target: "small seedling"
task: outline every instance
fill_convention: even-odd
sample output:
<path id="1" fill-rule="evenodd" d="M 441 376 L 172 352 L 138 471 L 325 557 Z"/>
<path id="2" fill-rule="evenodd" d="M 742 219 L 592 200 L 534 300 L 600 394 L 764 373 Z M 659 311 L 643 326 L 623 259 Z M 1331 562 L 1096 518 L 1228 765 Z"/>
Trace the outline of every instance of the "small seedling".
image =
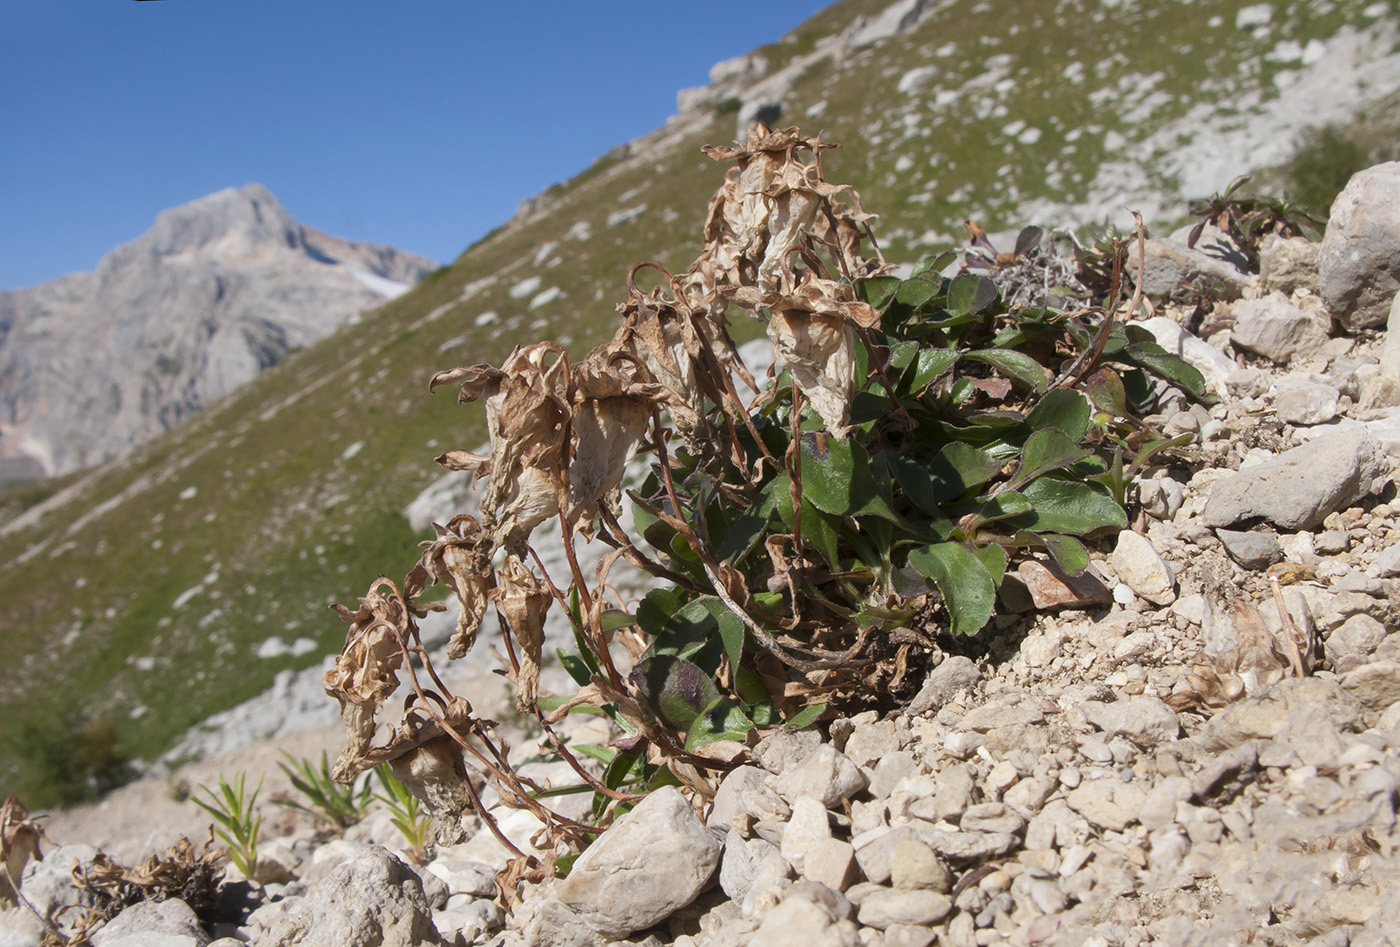
<path id="1" fill-rule="evenodd" d="M 427 863 L 431 824 L 429 816 L 422 812 L 420 802 L 401 781 L 394 776 L 387 764 L 376 767 L 375 772 L 385 791 L 384 795 L 376 793 L 373 797 L 389 808 L 392 822 L 408 844 L 406 852 L 419 866 Z"/>
<path id="2" fill-rule="evenodd" d="M 343 786 L 335 782 L 331 774 L 327 754 L 323 751 L 318 767 L 309 760 L 297 760 L 284 752 L 287 761 L 278 764 L 297 791 L 306 799 L 306 803 L 289 800 L 278 800 L 276 804 L 304 812 L 327 823 L 335 829 L 344 829 L 360 821 L 368 811 L 373 797 L 369 779 L 360 779 L 357 785 Z"/>
<path id="3" fill-rule="evenodd" d="M 245 791 L 245 774 L 239 774 L 232 785 L 220 774 L 218 795 L 206 786 L 199 787 L 209 800 L 192 797 L 192 801 L 211 815 L 217 824 L 215 834 L 225 843 L 230 861 L 246 879 L 251 880 L 257 863 L 257 847 L 261 818 L 254 814 L 254 806 L 262 785 L 261 778 L 250 796 Z"/>

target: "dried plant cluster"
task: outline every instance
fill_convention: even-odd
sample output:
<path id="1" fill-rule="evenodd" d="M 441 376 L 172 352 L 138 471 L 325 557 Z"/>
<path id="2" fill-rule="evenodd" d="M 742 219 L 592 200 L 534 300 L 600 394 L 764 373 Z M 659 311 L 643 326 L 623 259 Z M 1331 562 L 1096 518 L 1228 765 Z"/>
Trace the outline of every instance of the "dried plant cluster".
<path id="1" fill-rule="evenodd" d="M 477 813 L 518 857 L 516 873 L 536 870 L 479 805 L 483 777 L 507 806 L 531 809 L 544 823 L 541 847 L 577 851 L 618 811 L 658 784 L 681 784 L 702 801 L 713 794 L 714 774 L 738 764 L 760 730 L 815 721 L 832 701 L 879 703 L 908 693 L 938 633 L 974 634 L 991 618 L 996 588 L 1012 555 L 1044 555 L 1072 574 L 1088 565 L 1083 535 L 1127 525 L 1123 502 L 1128 482 L 1154 452 L 1175 446 L 1136 422 L 1168 383 L 1200 395 L 1200 375 L 1118 320 L 1122 281 L 1115 265 L 1111 299 L 1072 312 L 1042 304 L 1009 312 L 994 281 L 980 275 L 941 276 L 952 257 L 925 261 L 904 281 L 890 274 L 854 191 L 825 181 L 820 160 L 828 142 L 757 126 L 742 144 L 706 153 L 732 165 L 708 209 L 703 253 L 683 275 L 641 262 L 630 271 L 620 325 L 612 339 L 576 361 L 552 341 L 517 347 L 500 367 L 480 364 L 439 372 L 430 387 L 456 386 L 460 403 L 483 402 L 489 431 L 490 455 L 448 450 L 437 462 L 481 480 L 480 519 L 461 514 L 442 526 L 401 584 L 378 578 L 356 610 L 336 606 L 350 626 L 343 652 L 324 682 L 341 707 L 348 739 L 334 770 L 342 783 L 385 761 L 432 814 L 442 842 L 462 838 L 461 815 Z M 557 816 L 536 800 L 539 789 L 513 772 L 492 726 L 444 686 L 422 646 L 416 621 L 443 605 L 419 601 L 429 583 L 450 586 L 461 608 L 448 656 L 458 659 L 475 646 L 489 611 L 494 611 L 521 709 L 536 714 L 556 751 L 595 793 L 595 826 Z M 580 690 L 567 700 L 538 694 L 546 612 L 553 607 L 568 612 L 579 651 L 561 657 Z M 550 727 L 584 704 L 604 711 L 625 735 L 608 747 L 580 748 L 607 767 L 596 779 Z M 735 315 L 762 319 L 773 349 L 773 382 L 757 383 L 739 357 L 726 326 Z M 561 521 L 570 574 L 549 576 L 531 547 L 532 531 L 552 517 Z M 615 600 L 608 573 L 622 559 L 665 582 L 638 604 Z M 650 456 L 652 473 L 633 497 L 637 536 L 618 523 L 624 469 L 639 453 Z M 583 574 L 572 551 L 577 536 L 611 547 L 592 577 Z M 413 692 L 396 724 L 383 718 L 404 673 Z"/>

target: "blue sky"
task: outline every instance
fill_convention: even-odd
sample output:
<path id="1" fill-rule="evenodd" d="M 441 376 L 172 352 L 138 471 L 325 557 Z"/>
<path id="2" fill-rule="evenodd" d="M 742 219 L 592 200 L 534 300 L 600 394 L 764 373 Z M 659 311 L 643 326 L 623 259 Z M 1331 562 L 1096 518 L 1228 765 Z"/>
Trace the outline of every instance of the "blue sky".
<path id="1" fill-rule="evenodd" d="M 447 262 L 514 211 L 520 200 L 583 169 L 608 148 L 655 128 L 674 112 L 677 89 L 706 83 L 709 65 L 775 40 L 827 4 L 819 0 L 707 0 L 701 3 L 549 2 L 480 3 L 455 0 L 0 0 L 0 289 L 14 289 L 94 267 L 103 254 L 147 230 L 158 212 L 226 187 L 261 181 L 301 222 L 341 237 L 388 243 Z"/>

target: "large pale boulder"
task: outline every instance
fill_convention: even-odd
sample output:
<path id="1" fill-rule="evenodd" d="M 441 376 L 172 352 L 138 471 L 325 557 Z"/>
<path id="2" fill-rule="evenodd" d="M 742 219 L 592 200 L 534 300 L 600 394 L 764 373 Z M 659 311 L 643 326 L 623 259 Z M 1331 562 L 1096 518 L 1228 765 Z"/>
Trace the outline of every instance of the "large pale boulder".
<path id="1" fill-rule="evenodd" d="M 1369 494 L 1376 479 L 1389 468 L 1381 445 L 1363 430 L 1352 429 L 1328 434 L 1286 452 L 1273 460 L 1246 469 L 1213 484 L 1203 515 L 1204 524 L 1211 527 L 1229 526 L 1239 521 L 1260 518 L 1285 530 L 1313 529 L 1330 513 L 1339 510 Z"/>
<path id="2" fill-rule="evenodd" d="M 1328 341 L 1328 334 L 1313 316 L 1289 302 L 1280 299 L 1267 298 L 1240 302 L 1235 311 L 1235 321 L 1231 335 L 1232 343 L 1237 347 L 1260 354 L 1278 363 L 1286 363 L 1298 354 L 1311 354 Z"/>
<path id="3" fill-rule="evenodd" d="M 557 899 L 593 931 L 616 940 L 657 923 L 693 901 L 709 883 L 715 872 L 723 846 L 717 835 L 705 826 L 689 802 L 674 786 L 656 790 L 610 828 L 574 864 L 569 875 L 557 888 Z"/>
<path id="4" fill-rule="evenodd" d="M 1356 173 L 1334 202 L 1319 255 L 1320 294 L 1331 315 L 1349 330 L 1385 325 L 1392 302 L 1400 288 L 1400 162 L 1387 162 Z"/>
<path id="5" fill-rule="evenodd" d="M 406 864 L 380 846 L 363 849 L 331 871 L 289 915 L 272 926 L 265 943 L 281 945 L 334 945 L 338 947 L 417 947 L 443 944 L 419 878 Z"/>

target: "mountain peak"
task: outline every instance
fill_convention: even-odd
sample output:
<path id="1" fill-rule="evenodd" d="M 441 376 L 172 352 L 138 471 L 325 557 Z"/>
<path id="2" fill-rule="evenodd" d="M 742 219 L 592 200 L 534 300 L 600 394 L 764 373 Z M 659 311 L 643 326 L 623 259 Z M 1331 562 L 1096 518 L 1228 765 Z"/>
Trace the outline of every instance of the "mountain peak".
<path id="1" fill-rule="evenodd" d="M 158 214 L 154 228 L 137 241 L 155 254 L 165 256 L 194 251 L 217 244 L 216 249 L 232 248 L 231 243 L 241 249 L 269 242 L 290 247 L 300 246 L 303 238 L 301 227 L 267 188 L 260 183 L 251 183 L 239 188 L 228 188 Z"/>

